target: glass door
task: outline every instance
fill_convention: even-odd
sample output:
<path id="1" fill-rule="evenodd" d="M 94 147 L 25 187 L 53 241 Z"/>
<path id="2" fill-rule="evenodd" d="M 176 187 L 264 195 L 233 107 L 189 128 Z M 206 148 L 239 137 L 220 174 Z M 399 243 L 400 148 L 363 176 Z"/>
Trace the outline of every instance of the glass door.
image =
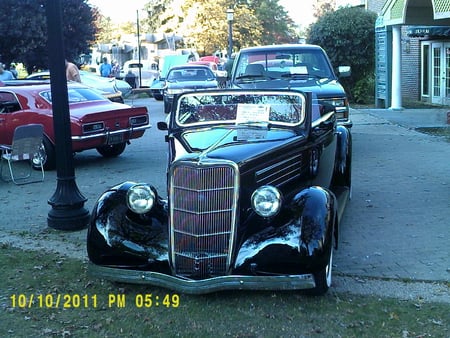
<path id="1" fill-rule="evenodd" d="M 431 62 L 431 86 L 432 84 L 431 93 L 432 103 L 443 105 L 450 105 L 450 43 L 436 42 L 432 43 Z"/>

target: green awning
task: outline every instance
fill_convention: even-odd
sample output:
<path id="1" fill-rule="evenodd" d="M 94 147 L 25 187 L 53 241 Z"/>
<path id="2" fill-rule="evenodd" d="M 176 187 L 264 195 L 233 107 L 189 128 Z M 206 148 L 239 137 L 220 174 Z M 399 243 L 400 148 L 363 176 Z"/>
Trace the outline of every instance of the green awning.
<path id="1" fill-rule="evenodd" d="M 407 29 L 407 35 L 410 37 L 426 37 L 430 38 L 445 37 L 449 37 L 450 39 L 450 27 L 448 26 L 412 26 Z"/>

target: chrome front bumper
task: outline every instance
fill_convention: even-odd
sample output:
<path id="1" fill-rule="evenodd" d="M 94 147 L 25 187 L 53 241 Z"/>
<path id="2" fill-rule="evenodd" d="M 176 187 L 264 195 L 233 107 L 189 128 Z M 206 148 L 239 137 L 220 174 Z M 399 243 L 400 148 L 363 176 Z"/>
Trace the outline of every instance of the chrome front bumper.
<path id="1" fill-rule="evenodd" d="M 149 124 L 136 127 L 131 127 L 124 129 L 116 130 L 112 131 L 104 130 L 102 132 L 83 135 L 81 136 L 73 136 L 71 137 L 72 141 L 80 141 L 92 139 L 102 137 L 108 137 L 114 135 L 128 133 L 145 130 L 151 128 L 151 124 L 149 122 Z"/>
<path id="2" fill-rule="evenodd" d="M 276 276 L 259 276 L 237 275 L 230 275 L 217 277 L 201 280 L 188 280 L 177 277 L 156 272 L 114 268 L 99 266 L 89 262 L 88 269 L 88 273 L 96 277 L 118 282 L 127 283 L 151 285 L 170 289 L 187 294 L 203 294 L 226 290 L 297 290 L 314 288 L 316 285 L 312 274 Z"/>

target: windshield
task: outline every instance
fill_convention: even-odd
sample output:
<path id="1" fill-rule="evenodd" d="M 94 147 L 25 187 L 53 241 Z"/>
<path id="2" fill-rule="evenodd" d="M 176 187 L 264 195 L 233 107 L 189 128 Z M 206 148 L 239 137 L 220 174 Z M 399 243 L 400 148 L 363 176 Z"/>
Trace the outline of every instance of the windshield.
<path id="1" fill-rule="evenodd" d="M 188 68 L 176 68 L 171 70 L 167 76 L 167 80 L 171 82 L 190 81 L 204 81 L 215 77 L 212 71 L 208 68 L 186 67 Z"/>
<path id="2" fill-rule="evenodd" d="M 95 91 L 91 89 L 85 88 L 69 88 L 68 91 L 68 98 L 69 104 L 90 101 L 105 100 L 104 97 L 99 94 Z M 41 96 L 50 103 L 52 102 L 52 97 L 50 89 L 49 91 L 45 91 L 40 93 Z"/>
<path id="3" fill-rule="evenodd" d="M 219 92 L 206 92 L 185 94 L 179 98 L 175 119 L 177 124 L 182 126 L 201 125 L 224 124 L 224 123 L 238 125 L 264 125 L 273 124 L 289 126 L 295 126 L 303 123 L 305 116 L 305 96 L 299 92 L 273 91 L 223 91 Z"/>
<path id="4" fill-rule="evenodd" d="M 301 76 L 305 77 L 326 78 L 334 78 L 333 73 L 323 51 L 319 49 L 308 49 L 304 48 L 302 49 L 278 50 L 243 52 L 240 55 L 236 65 L 235 80 L 240 81 L 269 80 Z"/>

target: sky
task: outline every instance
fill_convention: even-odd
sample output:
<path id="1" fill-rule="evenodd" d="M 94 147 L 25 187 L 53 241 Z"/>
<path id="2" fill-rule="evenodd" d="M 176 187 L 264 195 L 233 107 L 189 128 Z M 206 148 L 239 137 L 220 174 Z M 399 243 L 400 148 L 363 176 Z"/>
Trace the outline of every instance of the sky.
<path id="1" fill-rule="evenodd" d="M 104 16 L 110 17 L 114 22 L 131 21 L 136 20 L 137 15 L 136 11 L 142 9 L 149 0 L 127 0 L 125 5 L 116 6 L 116 3 L 109 0 L 88 0 L 89 4 L 96 6 Z M 294 21 L 296 23 L 305 27 L 312 23 L 312 4 L 313 0 L 303 0 L 299 1 L 289 0 L 279 0 L 279 4 L 284 7 Z"/>

